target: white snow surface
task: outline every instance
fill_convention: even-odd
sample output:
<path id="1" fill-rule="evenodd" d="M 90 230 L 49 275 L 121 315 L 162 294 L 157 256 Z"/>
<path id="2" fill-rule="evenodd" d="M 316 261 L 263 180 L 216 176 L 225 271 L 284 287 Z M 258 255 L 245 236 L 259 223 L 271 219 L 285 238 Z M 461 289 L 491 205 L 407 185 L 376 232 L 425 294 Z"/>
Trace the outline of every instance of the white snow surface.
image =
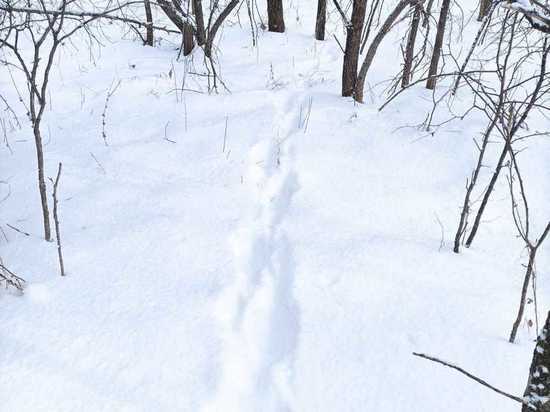
<path id="1" fill-rule="evenodd" d="M 24 295 L 0 291 L 0 411 L 185 411 L 240 412 L 277 411 L 514 412 L 519 406 L 449 369 L 412 356 L 413 351 L 427 353 L 457 364 L 509 393 L 522 395 L 537 331 L 522 323 L 516 345 L 506 342 L 516 313 L 526 256 L 512 223 L 506 181 L 502 176 L 474 246 L 454 255 L 452 245 L 464 192 L 477 152 L 472 139 L 481 133 L 485 121 L 477 117 L 450 123 L 432 135 L 416 128 L 431 108 L 431 94 L 420 86 L 401 96 L 382 113 L 376 109 L 384 100 L 379 83 L 388 79 L 399 57 L 399 33 L 386 39 L 370 75 L 365 105 L 339 96 L 342 53 L 332 37 L 323 43 L 313 40 L 314 2 L 287 2 L 287 34 L 260 33 L 258 47 L 252 47 L 247 26 L 227 25 L 221 35 L 219 56 L 222 76 L 231 93 L 206 94 L 205 81 L 188 73 L 185 88 L 204 92 L 179 91 L 186 68 L 203 68 L 201 51 L 177 62 L 176 37 L 150 49 L 131 39 L 110 38 L 101 49 L 64 45 L 54 67 L 49 104 L 45 117 L 46 176 L 55 176 L 58 162 L 63 162 L 59 204 L 67 277 L 59 277 L 55 245 L 42 240 L 33 140 L 22 107 L 16 106 L 23 128 L 7 131 L 11 150 L 2 145 L 0 151 L 0 247 L 4 263 L 28 281 Z M 540 231 L 550 208 L 549 144 L 542 138 L 533 139 L 521 156 L 534 215 L 533 231 Z M 542 316 L 547 308 L 549 248 L 543 248 L 538 261 L 539 306 Z M 101 133 L 102 114 L 108 89 L 120 79 L 121 85 L 108 103 L 105 146 Z M 0 93 L 17 101 L 11 80 L 3 67 L 0 76 Z M 9 228 L 9 224 L 31 234 L 26 236 Z M 535 317 L 529 304 L 525 319 Z"/>

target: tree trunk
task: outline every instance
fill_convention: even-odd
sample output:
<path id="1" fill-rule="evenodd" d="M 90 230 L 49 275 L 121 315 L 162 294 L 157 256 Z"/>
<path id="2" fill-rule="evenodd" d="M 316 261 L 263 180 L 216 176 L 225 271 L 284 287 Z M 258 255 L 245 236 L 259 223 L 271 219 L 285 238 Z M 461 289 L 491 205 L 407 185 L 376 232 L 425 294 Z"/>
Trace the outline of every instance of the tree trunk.
<path id="1" fill-rule="evenodd" d="M 512 330 L 509 339 L 509 343 L 514 343 L 516 338 L 517 332 L 523 316 L 528 288 L 530 283 L 534 267 L 537 249 L 536 247 L 531 247 L 530 249 L 528 266 L 527 267 L 522 288 L 520 303 L 517 316 L 512 328 Z"/>
<path id="2" fill-rule="evenodd" d="M 359 102 L 363 102 L 363 92 L 367 74 L 376 54 L 377 50 L 383 39 L 390 30 L 395 22 L 406 6 L 412 3 L 417 3 L 413 0 L 401 0 L 386 19 L 377 33 L 369 47 L 365 58 L 361 66 L 357 79 L 354 95 L 355 100 Z"/>
<path id="3" fill-rule="evenodd" d="M 180 31 L 182 34 L 182 46 L 184 55 L 189 55 L 192 51 L 194 47 L 194 31 L 192 25 L 187 20 L 187 15 L 186 17 L 178 4 L 167 0 L 157 0 L 157 3 L 167 16 Z"/>
<path id="4" fill-rule="evenodd" d="M 492 176 L 490 181 L 484 194 L 476 215 L 474 222 L 466 241 L 466 247 L 470 247 L 472 243 L 476 236 L 478 230 L 481 223 L 481 219 L 484 213 L 486 207 L 499 177 L 508 153 L 510 146 L 510 141 L 513 137 L 509 137 L 509 140 L 506 141 L 500 155 L 496 165 Z"/>
<path id="5" fill-rule="evenodd" d="M 366 0 L 353 0 L 353 5 L 351 21 L 347 26 L 346 46 L 345 46 L 343 67 L 342 80 L 342 96 L 346 97 L 354 95 L 357 78 L 357 72 L 360 48 L 362 31 L 365 19 L 366 11 Z"/>
<path id="6" fill-rule="evenodd" d="M 324 40 L 325 38 L 326 13 L 326 9 L 327 5 L 326 0 L 318 0 L 318 4 L 316 21 L 315 34 L 315 38 L 318 40 Z"/>
<path id="7" fill-rule="evenodd" d="M 44 170 L 44 159 L 42 138 L 40 128 L 42 116 L 45 106 L 45 101 L 39 97 L 35 97 L 36 93 L 36 73 L 39 53 L 36 47 L 34 57 L 35 61 L 33 69 L 33 73 L 34 77 L 28 79 L 28 83 L 30 86 L 29 109 L 29 113 L 32 124 L 37 160 L 39 195 L 40 193 L 43 223 L 45 241 L 51 241 L 51 227 L 48 204 Z M 46 72 L 42 90 L 45 90 L 44 84 L 47 84 L 47 75 L 50 69 L 46 68 Z M 39 107 L 37 111 L 36 104 L 38 100 Z M 52 52 L 50 52 L 50 62 L 52 59 Z"/>
<path id="8" fill-rule="evenodd" d="M 523 399 L 529 403 L 522 406 L 522 412 L 531 412 L 535 411 L 544 412 L 550 412 L 550 403 L 548 400 L 550 396 L 550 313 L 549 311 L 545 325 L 537 340 L 537 344 L 534 351 L 527 384 Z M 531 404 L 535 409 L 530 408 Z"/>
<path id="9" fill-rule="evenodd" d="M 212 58 L 212 53 L 213 45 L 217 32 L 221 26 L 224 21 L 240 2 L 240 0 L 231 0 L 220 13 L 211 26 L 209 23 L 209 27 L 206 42 L 204 48 L 204 53 L 207 58 Z"/>
<path id="10" fill-rule="evenodd" d="M 487 14 L 489 10 L 491 7 L 491 0 L 480 0 L 479 8 L 478 21 L 482 21 Z"/>
<path id="11" fill-rule="evenodd" d="M 418 4 L 415 7 L 408 38 L 406 47 L 404 64 L 402 80 L 402 86 L 403 88 L 409 85 L 411 78 L 411 73 L 414 55 L 415 44 L 419 26 L 421 14 L 422 6 Z"/>
<path id="12" fill-rule="evenodd" d="M 190 55 L 193 50 L 195 45 L 194 38 L 194 31 L 192 26 L 186 21 L 184 22 L 183 39 L 182 38 L 183 46 L 183 52 L 184 56 Z"/>
<path id="13" fill-rule="evenodd" d="M 44 237 L 46 241 L 51 241 L 51 228 L 48 204 L 44 170 L 44 161 L 42 139 L 40 129 L 40 121 L 34 121 L 33 131 L 35 139 L 35 144 L 37 157 L 39 190 L 41 201 L 44 231 Z"/>
<path id="14" fill-rule="evenodd" d="M 206 43 L 206 35 L 202 5 L 202 0 L 193 0 L 192 4 L 193 6 L 193 12 L 195 17 L 196 27 L 196 35 L 197 43 L 200 47 Z"/>
<path id="15" fill-rule="evenodd" d="M 450 0 L 443 0 L 440 13 L 434 47 L 429 71 L 429 77 L 426 86 L 427 89 L 434 90 L 436 83 L 436 76 L 438 72 L 438 67 L 442 49 L 449 10 L 450 6 Z"/>
<path id="16" fill-rule="evenodd" d="M 144 4 L 146 19 L 146 36 L 144 44 L 148 46 L 153 46 L 154 41 L 153 28 L 152 26 L 153 24 L 152 12 L 151 7 L 150 0 L 144 0 Z"/>
<path id="17" fill-rule="evenodd" d="M 283 10 L 283 4 L 282 0 L 267 0 L 268 14 L 268 28 L 270 32 L 277 32 L 281 33 L 285 31 L 284 15 Z"/>

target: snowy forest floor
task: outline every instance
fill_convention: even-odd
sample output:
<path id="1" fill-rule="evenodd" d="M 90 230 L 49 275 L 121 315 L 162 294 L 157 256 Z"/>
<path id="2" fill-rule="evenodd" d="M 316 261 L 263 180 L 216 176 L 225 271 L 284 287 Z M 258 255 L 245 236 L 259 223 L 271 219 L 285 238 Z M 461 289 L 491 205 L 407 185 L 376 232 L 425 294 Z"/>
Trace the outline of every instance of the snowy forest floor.
<path id="1" fill-rule="evenodd" d="M 319 43 L 312 38 L 313 16 L 296 5 L 289 9 L 287 34 L 260 33 L 258 47 L 251 47 L 247 28 L 227 27 L 222 36 L 219 57 L 222 77 L 231 92 L 208 95 L 203 80 L 185 72 L 203 69 L 201 53 L 177 62 L 173 43 L 165 41 L 153 48 L 113 38 L 100 49 L 65 45 L 54 70 L 45 124 L 47 176 L 54 177 L 58 162 L 62 162 L 60 213 L 67 277 L 58 276 L 55 245 L 42 241 L 33 141 L 28 125 L 7 134 L 11 148 L 0 147 L 0 227 L 0 257 L 29 283 L 23 296 L 3 291 L 0 295 L 0 411 L 279 411 L 518 412 L 518 405 L 449 370 L 411 356 L 417 350 L 454 362 L 510 393 L 522 395 L 536 332 L 522 324 L 517 345 L 506 342 L 517 308 L 526 254 L 514 233 L 505 178 L 500 181 L 475 245 L 458 256 L 451 251 L 466 182 L 477 155 L 473 139 L 483 130 L 483 119 L 452 122 L 433 135 L 412 126 L 421 122 L 431 107 L 431 94 L 419 86 L 379 113 L 388 62 L 399 58 L 397 36 L 388 38 L 369 78 L 371 90 L 362 106 L 339 96 L 341 53 L 334 39 Z M 550 151 L 542 139 L 532 140 L 523 155 L 533 207 L 543 218 L 550 204 L 548 170 Z M 544 248 L 539 257 L 539 308 L 547 308 L 549 252 Z M 102 115 L 108 90 L 120 80 L 106 110 L 105 143 L 102 137 Z M 17 97 L 3 67 L 0 80 L 2 94 Z M 8 224 L 30 233 L 29 237 L 9 229 Z M 534 317 L 530 306 L 525 319 Z"/>

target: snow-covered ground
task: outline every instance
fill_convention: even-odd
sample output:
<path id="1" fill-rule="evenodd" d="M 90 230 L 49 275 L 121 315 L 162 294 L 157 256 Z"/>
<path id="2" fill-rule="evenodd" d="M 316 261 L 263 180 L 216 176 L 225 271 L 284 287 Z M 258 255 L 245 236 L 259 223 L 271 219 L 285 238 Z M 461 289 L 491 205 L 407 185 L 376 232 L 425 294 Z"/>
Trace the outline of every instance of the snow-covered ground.
<path id="1" fill-rule="evenodd" d="M 453 362 L 508 392 L 522 395 L 536 331 L 522 324 L 517 345 L 506 342 L 516 312 L 526 255 L 512 225 L 505 178 L 501 179 L 474 247 L 456 256 L 451 249 L 467 180 L 477 155 L 473 139 L 484 129 L 482 118 L 452 122 L 432 136 L 411 126 L 420 123 L 430 109 L 431 94 L 420 87 L 402 96 L 381 113 L 376 109 L 383 99 L 376 85 L 389 77 L 388 62 L 399 58 L 398 36 L 389 36 L 368 80 L 373 89 L 362 106 L 339 96 L 342 53 L 333 38 L 321 43 L 312 39 L 315 6 L 309 1 L 287 4 L 287 34 L 260 33 L 258 47 L 252 47 L 247 25 L 226 27 L 222 35 L 220 61 L 223 79 L 231 92 L 206 93 L 204 81 L 184 73 L 203 64 L 199 50 L 191 59 L 177 61 L 173 44 L 166 41 L 154 48 L 112 37 L 100 50 L 66 44 L 55 66 L 45 124 L 47 175 L 53 177 L 61 161 L 60 210 L 67 278 L 58 276 L 55 245 L 42 241 L 33 141 L 28 125 L 7 135 L 13 152 L 1 145 L 0 151 L 0 221 L 0 257 L 29 283 L 23 296 L 7 292 L 0 293 L 0 411 L 281 411 L 510 412 L 519 410 L 518 405 L 447 369 L 412 356 L 413 351 L 428 353 Z M 541 138 L 531 140 L 523 158 L 537 230 L 548 215 L 550 146 Z M 538 263 L 539 308 L 547 309 L 549 250 L 542 249 Z M 102 115 L 108 90 L 120 80 L 121 84 L 109 101 L 106 119 L 106 146 L 102 137 Z M 0 92 L 15 99 L 11 81 L 4 67 L 0 75 Z M 26 236 L 9 228 L 9 224 L 31 234 Z M 526 319 L 534 317 L 530 304 Z"/>

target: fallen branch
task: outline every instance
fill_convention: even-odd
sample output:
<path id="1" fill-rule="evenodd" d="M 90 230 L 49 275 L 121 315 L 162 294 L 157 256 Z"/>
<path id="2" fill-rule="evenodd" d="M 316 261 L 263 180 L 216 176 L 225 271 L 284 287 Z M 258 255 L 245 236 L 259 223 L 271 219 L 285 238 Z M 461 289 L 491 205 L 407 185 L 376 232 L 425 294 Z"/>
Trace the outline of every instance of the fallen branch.
<path id="1" fill-rule="evenodd" d="M 522 398 L 507 393 L 491 385 L 485 381 L 475 376 L 461 368 L 455 365 L 446 362 L 434 357 L 424 354 L 413 352 L 413 355 L 422 358 L 435 362 L 455 370 L 463 374 L 469 378 L 499 394 L 515 401 L 522 404 L 527 404 Z"/>
<path id="2" fill-rule="evenodd" d="M 0 262 L 0 283 L 4 282 L 6 287 L 12 287 L 22 292 L 24 287 L 25 280 L 18 276 L 8 269 Z"/>

